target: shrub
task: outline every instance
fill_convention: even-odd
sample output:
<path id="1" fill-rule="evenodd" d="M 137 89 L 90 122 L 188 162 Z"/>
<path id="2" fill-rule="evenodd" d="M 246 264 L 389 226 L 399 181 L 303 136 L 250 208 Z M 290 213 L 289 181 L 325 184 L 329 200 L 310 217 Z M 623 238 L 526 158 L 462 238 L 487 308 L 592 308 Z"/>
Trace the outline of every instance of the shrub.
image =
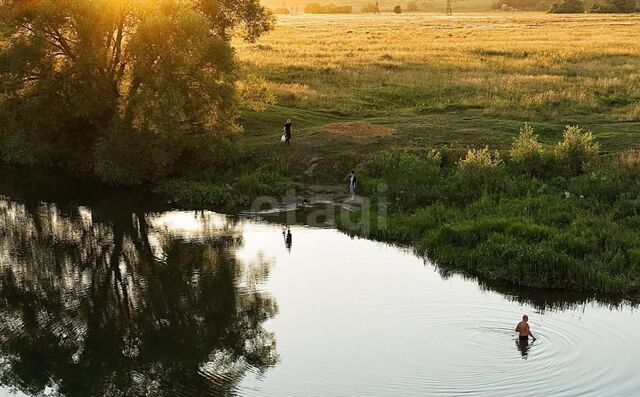
<path id="1" fill-rule="evenodd" d="M 431 203 L 438 195 L 438 186 L 440 182 L 440 167 L 441 157 L 439 152 L 431 151 L 422 156 L 402 150 L 395 150 L 386 153 L 376 158 L 367 167 L 368 173 L 374 178 L 368 181 L 366 179 L 363 188 L 371 194 L 376 192 L 378 183 L 383 183 L 387 186 L 388 201 L 391 209 L 400 212 L 411 210 Z"/>
<path id="2" fill-rule="evenodd" d="M 551 5 L 551 7 L 548 12 L 551 13 L 582 13 L 586 10 L 584 4 L 582 0 L 559 0 Z"/>
<path id="3" fill-rule="evenodd" d="M 400 14 L 402 13 L 402 9 L 401 6 L 397 5 L 398 6 L 395 6 L 393 10 L 395 14 Z"/>
<path id="4" fill-rule="evenodd" d="M 457 169 L 453 173 L 449 174 L 444 188 L 446 198 L 451 201 L 458 204 L 466 204 L 481 197 L 483 194 L 503 190 L 507 179 L 507 175 L 504 171 L 503 163 L 498 152 L 491 152 L 488 147 L 481 149 L 472 149 L 468 150 L 466 157 L 459 161 Z"/>
<path id="5" fill-rule="evenodd" d="M 458 164 L 460 168 L 472 168 L 495 167 L 503 163 L 499 154 L 497 151 L 491 152 L 488 147 L 481 149 L 472 149 L 468 150 L 466 157 L 459 162 Z"/>
<path id="6" fill-rule="evenodd" d="M 284 176 L 277 171 L 266 168 L 244 173 L 239 177 L 235 186 L 238 192 L 245 195 L 250 198 L 255 198 L 262 195 L 271 196 L 279 196 L 284 194 L 290 186 L 290 179 Z"/>
<path id="7" fill-rule="evenodd" d="M 579 175 L 584 173 L 585 169 L 597 159 L 599 148 L 599 144 L 595 142 L 591 132 L 584 132 L 577 126 L 566 126 L 563 136 L 563 140 L 557 144 L 554 150 L 554 158 L 560 168 L 571 175 Z"/>
<path id="8" fill-rule="evenodd" d="M 544 162 L 544 152 L 542 146 L 538 141 L 538 136 L 534 134 L 533 128 L 527 123 L 525 123 L 524 127 L 521 128 L 518 136 L 515 140 L 510 151 L 510 157 L 519 169 L 532 175 L 538 175 L 542 173 Z"/>

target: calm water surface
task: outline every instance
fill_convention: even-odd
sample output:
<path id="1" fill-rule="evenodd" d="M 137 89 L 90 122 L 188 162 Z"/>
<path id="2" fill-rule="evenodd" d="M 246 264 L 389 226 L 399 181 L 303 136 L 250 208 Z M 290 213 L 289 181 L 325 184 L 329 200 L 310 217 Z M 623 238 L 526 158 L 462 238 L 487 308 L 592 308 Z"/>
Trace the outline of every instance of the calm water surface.
<path id="1" fill-rule="evenodd" d="M 405 249 L 349 237 L 330 228 L 292 227 L 293 244 L 286 248 L 279 220 L 180 210 L 128 192 L 95 193 L 95 189 L 71 179 L 22 174 L 10 168 L 0 170 L 0 396 L 365 396 L 634 396 L 639 394 L 640 316 L 632 303 L 599 301 L 574 294 L 488 286 L 462 276 L 447 274 Z M 518 345 L 513 329 L 523 313 L 527 313 L 538 340 L 528 346 Z"/>

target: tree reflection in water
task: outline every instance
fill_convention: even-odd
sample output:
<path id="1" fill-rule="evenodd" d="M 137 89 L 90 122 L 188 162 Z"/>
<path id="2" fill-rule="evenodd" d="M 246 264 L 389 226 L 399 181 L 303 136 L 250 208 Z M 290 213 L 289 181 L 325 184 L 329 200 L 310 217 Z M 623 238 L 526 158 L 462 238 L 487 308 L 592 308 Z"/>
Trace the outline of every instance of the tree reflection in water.
<path id="1" fill-rule="evenodd" d="M 176 226 L 159 215 L 133 211 L 96 209 L 93 213 L 86 208 L 74 206 L 63 211 L 52 204 L 22 204 L 0 198 L 0 381 L 2 385 L 30 395 L 40 394 L 46 389 L 65 396 L 210 395 L 230 395 L 246 371 L 262 372 L 277 362 L 274 335 L 264 330 L 262 324 L 278 312 L 274 300 L 258 288 L 270 269 L 266 262 L 246 263 L 236 258 L 235 251 L 241 242 L 240 227 L 217 216 L 190 213 L 201 232 L 178 236 L 172 231 Z"/>

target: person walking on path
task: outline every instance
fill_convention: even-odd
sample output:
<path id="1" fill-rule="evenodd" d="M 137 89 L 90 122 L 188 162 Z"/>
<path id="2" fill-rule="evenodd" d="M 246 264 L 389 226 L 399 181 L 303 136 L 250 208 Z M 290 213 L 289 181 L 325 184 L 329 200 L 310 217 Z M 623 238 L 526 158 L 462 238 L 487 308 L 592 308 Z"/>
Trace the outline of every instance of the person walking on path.
<path id="1" fill-rule="evenodd" d="M 286 124 L 285 122 L 284 126 L 285 144 L 289 145 L 292 137 L 292 124 L 291 119 L 287 119 Z"/>

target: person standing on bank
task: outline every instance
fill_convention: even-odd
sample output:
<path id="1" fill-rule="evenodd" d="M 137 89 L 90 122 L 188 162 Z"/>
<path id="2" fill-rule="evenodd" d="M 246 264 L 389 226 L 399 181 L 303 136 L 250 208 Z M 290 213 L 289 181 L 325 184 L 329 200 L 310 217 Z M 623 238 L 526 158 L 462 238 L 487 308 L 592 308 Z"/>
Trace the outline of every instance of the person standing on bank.
<path id="1" fill-rule="evenodd" d="M 347 177 L 348 189 L 348 190 L 351 196 L 352 201 L 355 197 L 355 191 L 357 180 L 357 178 L 353 169 Z"/>
<path id="2" fill-rule="evenodd" d="M 285 122 L 284 126 L 285 144 L 289 145 L 292 137 L 292 124 L 291 119 L 287 119 L 286 124 Z"/>

